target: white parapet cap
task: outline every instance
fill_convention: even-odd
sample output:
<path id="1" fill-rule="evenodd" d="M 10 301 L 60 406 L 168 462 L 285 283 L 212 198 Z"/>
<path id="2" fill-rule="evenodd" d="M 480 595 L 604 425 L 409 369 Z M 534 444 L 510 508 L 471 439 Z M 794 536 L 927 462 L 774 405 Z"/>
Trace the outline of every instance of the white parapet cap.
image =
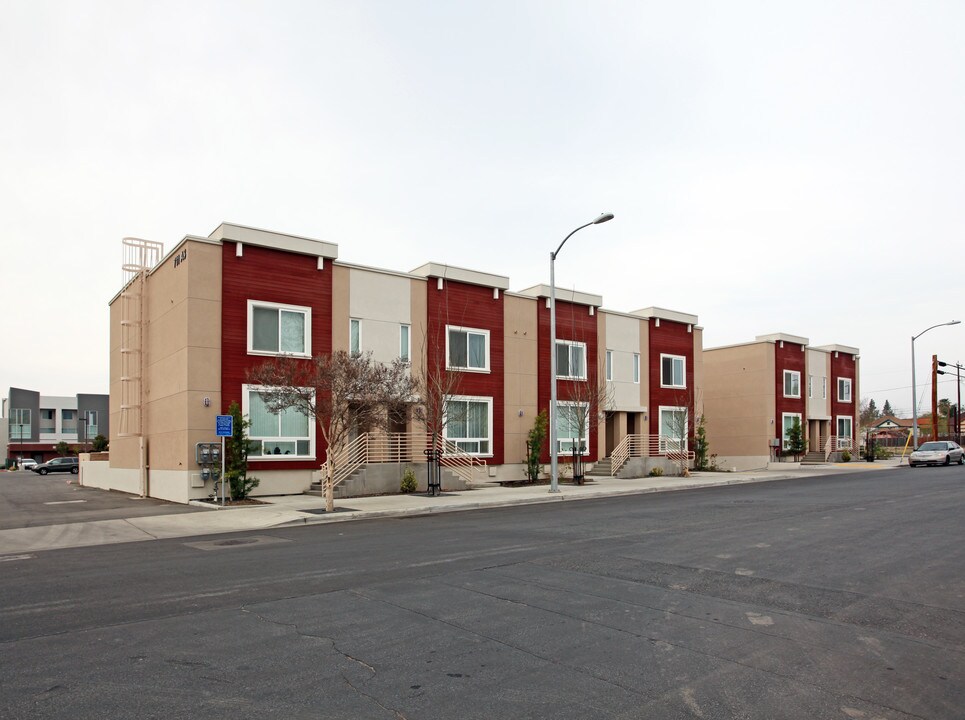
<path id="1" fill-rule="evenodd" d="M 773 342 L 777 343 L 781 341 L 807 346 L 809 342 L 808 338 L 800 336 L 796 336 L 784 333 L 773 333 L 771 334 L 759 335 L 754 339 L 759 342 Z"/>
<path id="2" fill-rule="evenodd" d="M 557 300 L 588 306 L 596 308 L 602 306 L 603 296 L 557 287 L 555 292 Z M 540 284 L 517 292 L 520 295 L 537 298 L 549 298 L 551 294 L 551 290 L 550 285 Z"/>
<path id="3" fill-rule="evenodd" d="M 860 351 L 857 347 L 835 344 L 812 347 L 809 349 L 827 352 L 836 352 L 858 356 L 860 355 Z"/>
<path id="4" fill-rule="evenodd" d="M 654 318 L 696 326 L 698 323 L 698 317 L 697 315 L 656 307 L 651 307 L 632 311 L 631 314 L 639 317 Z"/>
<path id="5" fill-rule="evenodd" d="M 509 288 L 509 277 L 498 275 L 433 262 L 429 262 L 411 271 L 411 275 L 428 278 L 439 278 L 491 288 L 497 288 L 504 291 Z"/>
<path id="6" fill-rule="evenodd" d="M 315 239 L 243 226 L 231 223 L 223 222 L 209 235 L 209 239 L 222 242 L 226 241 L 286 251 L 299 254 L 331 259 L 338 258 L 338 245 Z"/>

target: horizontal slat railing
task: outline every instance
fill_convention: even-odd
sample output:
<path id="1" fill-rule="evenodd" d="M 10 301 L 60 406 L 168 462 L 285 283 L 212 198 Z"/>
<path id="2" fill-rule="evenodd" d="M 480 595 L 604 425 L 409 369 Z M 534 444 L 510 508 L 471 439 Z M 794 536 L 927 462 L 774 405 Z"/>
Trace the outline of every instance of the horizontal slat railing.
<path id="1" fill-rule="evenodd" d="M 692 461 L 695 457 L 694 452 L 681 447 L 682 443 L 679 439 L 658 435 L 627 435 L 614 449 L 611 454 L 611 474 L 615 475 L 626 463 L 632 457 L 665 457 L 673 461 L 678 462 L 683 460 Z"/>

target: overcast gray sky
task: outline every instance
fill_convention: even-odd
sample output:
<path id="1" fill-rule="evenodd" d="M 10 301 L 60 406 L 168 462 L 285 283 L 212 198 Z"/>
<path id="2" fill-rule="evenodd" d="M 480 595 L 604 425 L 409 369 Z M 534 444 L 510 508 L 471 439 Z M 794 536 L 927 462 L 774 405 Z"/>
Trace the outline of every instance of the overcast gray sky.
<path id="1" fill-rule="evenodd" d="M 548 281 L 548 254 L 571 229 L 609 210 L 617 219 L 574 235 L 557 261 L 557 284 L 603 295 L 605 307 L 627 311 L 653 305 L 698 314 L 707 347 L 746 341 L 761 333 L 784 332 L 861 348 L 862 395 L 910 414 L 910 337 L 932 324 L 962 318 L 965 206 L 965 2 L 401 2 L 58 2 L 1 0 L 0 214 L 5 295 L 0 387 L 28 387 L 49 395 L 108 391 L 108 302 L 121 286 L 122 236 L 161 240 L 168 250 L 186 234 L 207 234 L 224 220 L 336 242 L 345 261 L 406 271 L 432 260 L 510 276 L 513 290 Z M 918 341 L 919 393 L 925 394 L 931 355 L 965 361 L 964 325 L 933 330 Z M 939 393 L 954 398 L 954 381 Z"/>

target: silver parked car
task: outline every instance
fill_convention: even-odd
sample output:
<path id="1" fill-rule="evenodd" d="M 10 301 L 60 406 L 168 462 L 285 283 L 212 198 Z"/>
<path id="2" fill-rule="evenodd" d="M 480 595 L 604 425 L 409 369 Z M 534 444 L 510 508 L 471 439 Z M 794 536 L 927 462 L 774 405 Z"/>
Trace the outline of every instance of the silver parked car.
<path id="1" fill-rule="evenodd" d="M 965 451 L 957 443 L 950 441 L 930 441 L 923 444 L 909 456 L 909 466 L 914 467 L 921 465 L 948 465 L 955 462 L 961 465 L 965 460 Z"/>

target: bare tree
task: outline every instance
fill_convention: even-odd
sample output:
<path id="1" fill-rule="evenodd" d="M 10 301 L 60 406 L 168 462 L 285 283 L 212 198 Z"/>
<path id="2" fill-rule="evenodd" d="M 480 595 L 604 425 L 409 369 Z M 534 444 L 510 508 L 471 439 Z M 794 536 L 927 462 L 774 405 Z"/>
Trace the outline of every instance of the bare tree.
<path id="1" fill-rule="evenodd" d="M 690 475 L 688 450 L 690 446 L 697 426 L 702 422 L 702 414 L 698 413 L 700 391 L 692 386 L 674 393 L 674 401 L 679 408 L 684 408 L 683 412 L 673 412 L 668 419 L 669 423 L 665 427 L 668 432 L 668 441 L 666 449 L 667 457 L 676 463 L 680 476 L 686 477 Z"/>
<path id="2" fill-rule="evenodd" d="M 268 360 L 249 373 L 248 381 L 264 388 L 259 391 L 269 411 L 277 413 L 291 407 L 317 422 L 327 447 L 324 469 L 324 486 L 327 511 L 334 511 L 334 457 L 350 443 L 353 430 L 363 431 L 388 426 L 390 408 L 412 401 L 413 383 L 408 364 L 398 360 L 389 365 L 375 362 L 370 353 L 359 354 L 337 351 L 330 354 L 318 355 L 308 360 L 284 356 Z"/>
<path id="3" fill-rule="evenodd" d="M 445 354 L 446 342 L 436 336 L 430 344 L 428 331 L 423 336 L 422 357 L 423 361 L 413 380 L 417 397 L 414 412 L 415 419 L 422 423 L 431 439 L 432 447 L 437 447 L 439 442 L 443 437 L 448 415 L 448 408 L 451 398 L 458 394 L 461 381 L 461 373 L 449 367 Z"/>
<path id="4" fill-rule="evenodd" d="M 598 424 L 604 420 L 607 409 L 611 407 L 613 402 L 613 387 L 605 378 L 605 354 L 598 359 L 596 377 L 590 377 L 589 368 L 586 369 L 587 378 L 583 381 L 576 380 L 565 383 L 559 390 L 558 427 L 565 423 L 575 437 L 571 438 L 575 447 L 580 449 L 587 448 L 592 455 L 593 449 L 589 448 L 590 432 L 593 423 Z M 558 441 L 564 438 L 557 432 Z"/>

